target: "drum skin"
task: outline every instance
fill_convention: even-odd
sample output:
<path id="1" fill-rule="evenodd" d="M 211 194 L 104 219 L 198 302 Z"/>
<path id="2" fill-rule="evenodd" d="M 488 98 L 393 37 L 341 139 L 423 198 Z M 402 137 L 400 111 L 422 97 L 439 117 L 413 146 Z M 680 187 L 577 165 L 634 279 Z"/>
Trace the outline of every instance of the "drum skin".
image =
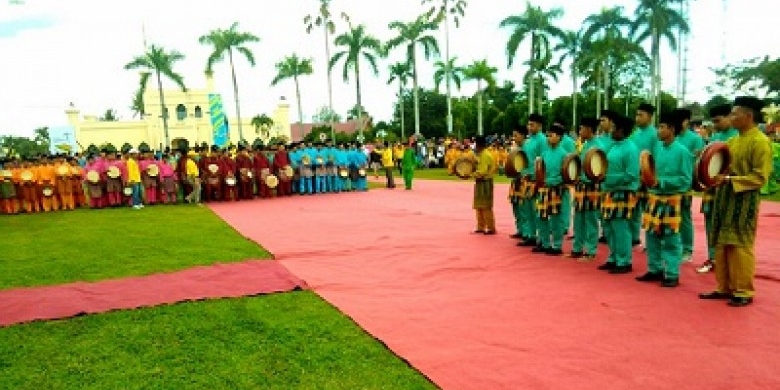
<path id="1" fill-rule="evenodd" d="M 466 157 L 462 157 L 456 161 L 455 166 L 455 174 L 460 178 L 465 180 L 470 178 L 476 170 L 476 162 L 472 158 Z"/>
<path id="2" fill-rule="evenodd" d="M 528 165 L 528 159 L 526 153 L 523 151 L 518 151 L 510 154 L 507 159 L 505 167 L 505 175 L 508 177 L 515 177 L 519 175 L 523 169 L 525 169 Z"/>
<path id="3" fill-rule="evenodd" d="M 563 180 L 564 184 L 572 184 L 576 183 L 580 176 L 582 171 L 582 165 L 579 156 L 575 153 L 571 153 L 564 158 L 563 164 L 561 168 L 561 173 Z"/>
<path id="4" fill-rule="evenodd" d="M 696 167 L 696 176 L 700 183 L 707 187 L 716 186 L 716 176 L 723 175 L 728 173 L 731 161 L 731 158 L 727 143 L 721 142 L 713 142 L 705 147 L 699 156 L 698 163 Z"/>
<path id="5" fill-rule="evenodd" d="M 602 182 L 606 174 L 607 164 L 606 153 L 602 150 L 598 148 L 593 148 L 586 153 L 585 160 L 583 163 L 583 170 L 586 176 L 591 180 L 595 182 Z"/>
<path id="6" fill-rule="evenodd" d="M 655 187 L 657 184 L 657 177 L 655 164 L 654 159 L 651 153 L 647 150 L 643 150 L 640 154 L 640 180 L 642 184 L 647 187 Z"/>

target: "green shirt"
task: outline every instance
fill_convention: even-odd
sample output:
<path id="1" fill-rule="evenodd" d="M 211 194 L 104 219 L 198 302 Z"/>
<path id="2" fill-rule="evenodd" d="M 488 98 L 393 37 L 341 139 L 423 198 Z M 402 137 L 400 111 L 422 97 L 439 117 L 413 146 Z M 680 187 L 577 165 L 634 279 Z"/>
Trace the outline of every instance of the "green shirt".
<path id="1" fill-rule="evenodd" d="M 629 139 L 634 143 L 640 152 L 644 150 L 653 151 L 655 146 L 659 142 L 658 140 L 657 131 L 655 127 L 651 125 L 644 127 L 637 127 L 631 135 Z"/>
<path id="2" fill-rule="evenodd" d="M 693 156 L 684 145 L 678 142 L 673 141 L 667 145 L 663 142 L 659 142 L 652 153 L 655 163 L 658 186 L 647 189 L 651 193 L 662 195 L 684 194 L 690 190 L 692 182 L 693 170 Z"/>
<path id="3" fill-rule="evenodd" d="M 639 158 L 640 151 L 633 141 L 627 139 L 620 141 L 615 141 L 607 153 L 607 169 L 604 182 L 602 184 L 602 190 L 608 192 L 626 190 L 631 191 L 635 191 L 640 187 L 639 177 L 640 173 Z"/>

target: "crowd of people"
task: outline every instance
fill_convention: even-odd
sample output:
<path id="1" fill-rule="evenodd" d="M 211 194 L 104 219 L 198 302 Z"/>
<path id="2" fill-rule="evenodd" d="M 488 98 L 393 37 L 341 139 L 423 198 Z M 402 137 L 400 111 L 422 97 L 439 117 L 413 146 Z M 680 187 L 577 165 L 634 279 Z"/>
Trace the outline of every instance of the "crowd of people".
<path id="1" fill-rule="evenodd" d="M 640 282 L 651 282 L 670 288 L 680 285 L 680 264 L 690 260 L 693 250 L 692 200 L 694 185 L 703 186 L 701 213 L 705 215 L 708 259 L 697 271 L 704 273 L 714 269 L 717 281 L 716 290 L 698 295 L 702 299 L 722 299 L 737 307 L 751 304 L 755 293 L 753 283 L 755 268 L 754 248 L 761 188 L 769 181 L 773 168 L 772 141 L 757 127 L 762 118 L 763 101 L 752 97 L 739 97 L 732 104 L 715 107 L 709 112 L 715 129 L 706 140 L 690 127 L 691 111 L 684 109 L 661 115 L 658 128 L 652 125 L 656 108 L 649 104 L 641 104 L 633 120 L 610 110 L 602 111 L 600 118 L 584 118 L 579 125 L 579 138 L 576 142 L 559 123 L 543 131 L 543 117 L 532 114 L 526 128 L 515 129 L 509 155 L 522 152 L 526 161 L 542 160 L 545 167 L 541 180 L 534 163 L 528 164 L 512 179 L 509 196 L 513 210 L 518 246 L 531 248 L 532 252 L 556 256 L 564 255 L 563 242 L 573 223 L 573 244 L 567 256 L 585 261 L 594 261 L 599 240 L 609 247 L 609 256 L 598 268 L 616 276 L 633 272 L 633 247 L 641 244 L 643 231 L 649 271 L 635 278 Z M 492 179 L 500 165 L 483 136 L 476 140 L 474 206 L 477 216 L 477 234 L 496 234 L 492 208 Z M 707 142 L 725 142 L 728 146 L 731 162 L 727 173 L 716 176 L 712 185 L 707 188 L 694 174 L 694 167 Z M 604 153 L 606 170 L 601 178 L 594 178 L 583 170 L 573 181 L 564 182 L 562 167 L 569 156 L 574 155 L 584 162 L 594 148 Z M 653 157 L 656 169 L 651 178 L 640 179 L 640 162 L 643 154 Z"/>
<path id="2" fill-rule="evenodd" d="M 68 156 L 60 155 L 7 159 L 0 161 L 0 214 L 13 214 L 71 210 L 82 207 L 99 208 L 129 206 L 139 210 L 146 205 L 244 200 L 284 196 L 335 193 L 367 190 L 368 155 L 359 144 L 345 144 L 335 145 L 328 143 L 295 143 L 254 149 L 244 144 L 230 150 L 215 146 L 160 152 L 133 149 L 120 152 L 113 149 L 103 149 L 97 154 Z"/>

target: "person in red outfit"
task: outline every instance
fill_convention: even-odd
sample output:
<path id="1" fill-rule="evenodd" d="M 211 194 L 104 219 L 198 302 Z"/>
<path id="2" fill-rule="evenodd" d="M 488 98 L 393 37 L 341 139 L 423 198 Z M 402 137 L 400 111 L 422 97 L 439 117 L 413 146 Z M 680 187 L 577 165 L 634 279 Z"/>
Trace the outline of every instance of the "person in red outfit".
<path id="1" fill-rule="evenodd" d="M 291 166 L 291 160 L 284 144 L 280 143 L 274 156 L 273 163 L 274 171 L 280 179 L 280 182 L 277 188 L 277 194 L 281 196 L 288 196 L 292 195 L 292 177 L 288 177 L 283 180 L 281 179 L 286 176 L 282 172 L 286 167 Z"/>
<path id="2" fill-rule="evenodd" d="M 253 161 L 256 183 L 258 190 L 258 197 L 267 198 L 271 196 L 270 188 L 266 185 L 265 180 L 267 175 L 271 174 L 271 164 L 267 157 L 263 148 L 258 148 L 254 154 Z"/>
<path id="3" fill-rule="evenodd" d="M 222 184 L 224 180 L 224 168 L 221 159 L 218 146 L 211 146 L 211 154 L 206 157 L 201 159 L 203 169 L 200 170 L 205 188 L 203 195 L 203 202 L 222 200 Z"/>
<path id="4" fill-rule="evenodd" d="M 238 147 L 238 154 L 235 159 L 235 164 L 237 169 L 238 189 L 240 199 L 253 199 L 253 182 L 255 175 L 253 163 L 251 156 L 249 154 L 245 145 L 241 144 Z"/>
<path id="5" fill-rule="evenodd" d="M 239 178 L 236 173 L 237 171 L 237 166 L 236 161 L 232 158 L 227 150 L 224 150 L 220 158 L 223 169 L 223 195 L 222 197 L 224 200 L 235 201 L 239 200 L 238 192 Z"/>

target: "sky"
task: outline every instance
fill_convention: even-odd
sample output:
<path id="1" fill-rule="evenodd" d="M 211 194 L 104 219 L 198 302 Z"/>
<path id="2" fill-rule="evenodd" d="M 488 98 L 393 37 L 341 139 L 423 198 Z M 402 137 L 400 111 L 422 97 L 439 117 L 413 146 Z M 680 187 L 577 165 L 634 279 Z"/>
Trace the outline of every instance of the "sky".
<path id="1" fill-rule="evenodd" d="M 272 87 L 276 63 L 292 53 L 313 59 L 314 74 L 301 79 L 302 102 L 305 122 L 327 103 L 327 78 L 324 39 L 321 28 L 306 34 L 303 17 L 318 10 L 319 0 L 254 1 L 246 0 L 165 0 L 25 0 L 23 4 L 0 0 L 0 107 L 0 135 L 30 136 L 36 127 L 66 125 L 64 110 L 72 102 L 85 115 L 101 115 L 108 109 L 115 109 L 121 119 L 132 119 L 130 103 L 138 81 L 138 73 L 122 68 L 134 57 L 144 52 L 144 41 L 182 52 L 186 57 L 175 68 L 190 89 L 206 86 L 203 72 L 210 48 L 198 43 L 197 38 L 216 28 L 228 28 L 232 22 L 239 22 L 239 29 L 260 37 L 261 41 L 249 47 L 256 56 L 256 66 L 252 67 L 240 57 L 236 64 L 242 115 L 246 117 L 272 112 L 282 95 L 292 104 L 291 121 L 297 121 L 294 82 L 286 81 Z M 780 49 L 772 40 L 774 35 L 761 36 L 760 31 L 767 31 L 776 12 L 760 12 L 756 7 L 774 4 L 772 0 L 728 0 L 725 14 L 723 0 L 691 0 L 688 72 L 688 100 L 704 102 L 710 98 L 705 89 L 715 81 L 709 69 L 763 55 L 777 56 Z M 498 26 L 505 17 L 523 13 L 526 2 L 521 0 L 470 0 L 460 26 L 450 30 L 450 52 L 460 66 L 482 59 L 499 69 L 498 81 L 511 80 L 520 85 L 529 42 L 520 46 L 514 67 L 507 69 L 506 42 L 511 32 Z M 388 26 L 391 21 L 411 21 L 428 7 L 415 0 L 373 1 L 359 0 L 332 0 L 334 16 L 346 11 L 354 24 L 365 24 L 368 32 L 384 41 L 395 36 Z M 380 62 L 378 77 L 364 67 L 361 74 L 363 105 L 376 121 L 391 119 L 398 84 L 388 84 L 388 66 L 403 59 L 403 50 L 399 49 Z M 588 15 L 596 13 L 603 7 L 622 6 L 626 15 L 633 15 L 637 0 L 533 0 L 532 4 L 547 10 L 556 7 L 564 8 L 564 15 L 556 24 L 563 29 L 578 30 Z M 354 81 L 344 82 L 339 67 L 334 72 L 334 109 L 343 116 L 357 102 Z M 215 86 L 222 95 L 228 115 L 233 117 L 235 110 L 229 66 L 224 62 L 215 67 Z M 662 77 L 664 89 L 674 93 L 677 83 L 677 56 L 665 44 L 662 53 Z M 418 64 L 421 87 L 433 87 L 433 64 L 433 60 Z M 572 94 L 568 73 L 564 73 L 557 84 L 551 86 L 551 97 Z M 476 92 L 476 83 L 464 82 L 461 90 L 453 89 L 453 96 L 470 96 Z M 437 32 L 444 57 L 444 29 Z M 346 23 L 339 23 L 337 34 L 347 29 Z M 172 83 L 164 81 L 164 88 L 172 87 Z"/>

